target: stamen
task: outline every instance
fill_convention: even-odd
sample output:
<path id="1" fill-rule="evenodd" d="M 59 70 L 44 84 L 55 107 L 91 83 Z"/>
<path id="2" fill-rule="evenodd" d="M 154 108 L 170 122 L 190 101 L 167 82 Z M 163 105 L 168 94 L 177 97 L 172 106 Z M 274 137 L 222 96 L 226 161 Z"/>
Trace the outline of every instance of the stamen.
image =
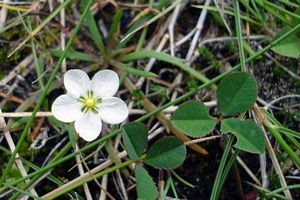
<path id="1" fill-rule="evenodd" d="M 94 112 L 98 112 L 97 104 L 101 103 L 103 99 L 94 97 L 94 95 L 93 91 L 88 91 L 86 95 L 83 97 L 79 97 L 79 101 L 82 102 L 83 106 L 82 107 L 82 111 L 85 112 L 88 110 L 90 110 Z"/>

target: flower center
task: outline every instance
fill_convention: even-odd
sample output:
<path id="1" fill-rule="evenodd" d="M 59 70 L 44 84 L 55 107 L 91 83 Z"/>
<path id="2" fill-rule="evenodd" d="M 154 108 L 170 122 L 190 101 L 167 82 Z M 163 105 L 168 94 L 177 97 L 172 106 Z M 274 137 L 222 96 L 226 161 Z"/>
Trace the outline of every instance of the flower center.
<path id="1" fill-rule="evenodd" d="M 90 110 L 94 112 L 98 112 L 97 105 L 101 103 L 103 99 L 95 97 L 93 93 L 93 91 L 88 91 L 86 95 L 79 98 L 79 100 L 83 105 L 81 110 L 83 111 L 81 112 L 87 112 L 85 111 Z"/>
<path id="2" fill-rule="evenodd" d="M 91 109 L 95 108 L 96 104 L 96 99 L 95 99 L 92 97 L 87 97 L 86 99 L 85 97 L 84 103 L 87 108 L 91 108 Z"/>

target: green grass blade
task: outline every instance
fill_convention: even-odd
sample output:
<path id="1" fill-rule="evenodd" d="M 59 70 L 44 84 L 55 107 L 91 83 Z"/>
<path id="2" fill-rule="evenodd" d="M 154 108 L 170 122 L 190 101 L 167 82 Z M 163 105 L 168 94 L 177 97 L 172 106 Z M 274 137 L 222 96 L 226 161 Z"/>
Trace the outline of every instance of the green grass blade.
<path id="1" fill-rule="evenodd" d="M 266 196 L 270 198 L 274 196 L 275 194 L 285 191 L 285 190 L 298 189 L 300 188 L 300 184 L 294 184 L 296 185 L 292 185 L 285 187 L 274 190 L 269 193 L 266 194 Z"/>
<path id="2" fill-rule="evenodd" d="M 21 157 L 20 158 L 24 164 L 29 166 L 30 167 L 35 170 L 39 169 L 39 167 L 30 162 L 25 159 Z M 57 181 L 60 179 L 56 179 L 53 175 L 49 175 L 48 177 L 47 175 L 47 179 L 57 184 L 59 183 Z M 0 146 L 0 150 L 2 150 L 2 151 L 10 156 L 11 154 L 11 152 L 7 149 L 4 147 Z"/>
<path id="3" fill-rule="evenodd" d="M 231 134 L 228 138 L 223 154 L 218 169 L 215 180 L 213 185 L 212 192 L 210 196 L 210 200 L 214 200 L 218 199 L 218 192 L 222 186 L 219 184 L 223 181 L 221 180 L 224 172 L 226 162 L 232 146 L 234 137 Z"/>
<path id="4" fill-rule="evenodd" d="M 243 5 L 249 12 L 250 13 L 254 16 L 255 16 L 255 18 L 261 22 L 262 22 L 262 19 L 260 15 L 258 14 L 260 13 L 258 13 L 252 8 L 251 7 L 249 4 L 250 3 L 245 0 L 239 0 L 239 2 L 243 4 Z"/>
<path id="5" fill-rule="evenodd" d="M 155 16 L 155 15 L 151 13 L 142 17 L 132 26 L 131 27 L 125 34 L 126 35 L 127 35 L 132 32 L 143 24 L 148 21 L 153 17 Z M 117 49 L 124 48 L 131 39 L 133 38 L 134 34 L 122 40 L 118 46 Z M 155 9 L 160 10 L 162 10 L 169 2 L 169 0 L 160 0 L 155 8 Z"/>
<path id="6" fill-rule="evenodd" d="M 163 53 L 151 50 L 144 50 L 142 51 L 134 52 L 126 55 L 121 58 L 120 60 L 124 62 L 129 61 L 133 61 L 138 59 L 149 58 L 155 58 L 162 61 L 172 64 L 179 67 L 181 69 L 202 82 L 205 83 L 209 82 L 209 79 L 208 79 L 197 71 L 192 68 L 187 64 L 186 64 L 184 60 L 180 59 L 179 59 L 168 54 Z M 215 88 L 215 86 L 212 87 Z"/>
<path id="7" fill-rule="evenodd" d="M 98 27 L 95 20 L 93 15 L 91 11 L 92 10 L 89 10 L 86 16 L 86 22 L 89 30 L 91 34 L 92 39 L 95 43 L 101 54 L 105 59 L 108 59 L 108 57 L 105 46 L 104 45 L 102 37 L 98 29 Z M 85 1 L 87 0 L 83 1 L 83 2 L 87 2 Z M 83 3 L 85 4 L 87 3 Z"/>
<path id="8" fill-rule="evenodd" d="M 114 39 L 115 41 L 118 32 L 119 26 L 121 19 L 122 15 L 122 11 L 121 10 L 117 10 L 117 11 L 113 19 L 113 21 L 108 34 L 107 39 L 107 48 L 110 49 L 113 47 Z"/>
<path id="9" fill-rule="evenodd" d="M 181 177 L 173 170 L 171 170 L 172 176 L 173 174 L 175 178 L 183 184 L 189 187 L 194 188 L 196 187 L 190 183 L 189 182 L 185 180 Z"/>
<path id="10" fill-rule="evenodd" d="M 123 63 L 117 62 L 112 63 L 117 67 L 123 70 L 128 73 L 136 76 L 145 77 L 156 77 L 158 76 L 154 73 L 146 71 L 140 70 L 130 67 L 130 66 Z"/>
<path id="11" fill-rule="evenodd" d="M 292 143 L 290 144 L 294 144 L 295 147 L 299 150 L 300 150 L 300 144 L 297 140 L 297 138 L 296 140 L 293 136 L 286 134 L 285 133 L 285 137 Z"/>
<path id="12" fill-rule="evenodd" d="M 182 0 L 176 0 L 176 1 L 172 3 L 169 7 L 163 10 L 163 11 L 156 15 L 148 21 L 147 21 L 140 26 L 136 29 L 126 35 L 120 42 L 124 41 L 125 40 L 129 37 L 142 29 L 147 26 L 148 26 L 154 22 L 168 13 L 176 7 Z"/>
<path id="13" fill-rule="evenodd" d="M 236 150 L 227 163 L 225 168 L 222 174 L 222 176 L 220 180 L 220 182 L 218 186 L 217 197 L 219 197 L 221 190 L 224 184 L 232 166 L 234 163 L 234 162 L 240 151 L 241 150 L 237 149 Z"/>
<path id="14" fill-rule="evenodd" d="M 257 5 L 255 1 L 256 0 L 251 0 L 251 4 L 254 10 L 262 21 L 264 23 L 263 19 L 264 19 L 262 12 L 257 6 Z"/>
<path id="15" fill-rule="evenodd" d="M 297 8 L 299 7 L 299 5 L 295 3 L 291 2 L 288 0 L 280 0 L 280 2 L 285 3 L 287 5 Z"/>
<path id="16" fill-rule="evenodd" d="M 22 194 L 32 198 L 35 199 L 39 200 L 43 200 L 43 199 L 39 197 L 34 195 L 29 192 L 24 191 L 16 187 L 12 186 L 8 184 L 3 184 L 6 186 L 18 192 L 22 193 Z"/>
<path id="17" fill-rule="evenodd" d="M 287 24 L 291 25 L 291 22 L 285 17 L 277 12 L 277 10 L 275 10 L 272 8 L 268 6 L 267 6 L 266 2 L 268 1 L 255 0 L 257 4 L 261 6 L 264 9 L 276 17 L 284 23 Z"/>
<path id="18" fill-rule="evenodd" d="M 15 185 L 25 180 L 33 177 L 47 171 L 48 170 L 56 166 L 73 158 L 78 154 L 80 153 L 78 152 L 72 152 L 74 153 L 70 153 L 70 154 L 60 158 L 61 159 L 54 160 L 46 166 L 37 170 L 36 171 L 29 174 L 28 175 L 28 176 L 21 178 L 18 180 L 12 183 L 11 185 Z M 84 152 L 98 145 L 115 136 L 121 132 L 121 129 L 118 129 L 103 137 L 81 148 L 81 152 Z M 72 147 L 71 143 L 70 142 L 65 146 L 69 148 L 68 149 Z M 0 191 L 1 193 L 2 189 L 2 187 Z"/>
<path id="19" fill-rule="evenodd" d="M 256 185 L 252 185 L 262 194 L 262 199 L 266 199 L 263 197 L 266 197 L 266 194 L 271 193 L 270 191 L 262 187 Z M 290 200 L 290 199 L 285 197 L 285 196 L 280 195 L 276 193 L 275 193 L 271 196 L 277 197 L 274 199 L 278 200 L 276 199 L 285 200 Z"/>
<path id="20" fill-rule="evenodd" d="M 175 199 L 179 199 L 178 196 L 175 185 L 172 179 L 171 180 L 171 188 L 173 193 L 175 197 Z"/>
<path id="21" fill-rule="evenodd" d="M 99 62 L 99 57 L 95 55 L 85 53 L 77 51 L 71 50 L 70 49 L 66 56 L 66 58 L 70 59 L 71 60 L 75 60 L 89 62 Z M 53 50 L 52 53 L 53 56 L 57 57 L 61 57 L 61 56 L 63 53 L 63 51 L 61 50 Z"/>
<path id="22" fill-rule="evenodd" d="M 254 24 L 261 27 L 262 25 L 262 24 L 249 17 L 245 16 L 241 16 L 241 20 L 242 19 L 249 22 L 250 23 Z M 206 9 L 210 11 L 216 12 L 220 12 L 219 11 L 217 8 L 210 6 L 193 6 L 193 7 L 201 9 Z M 223 13 L 231 16 L 234 16 L 234 13 L 232 11 L 226 10 L 222 10 Z"/>
<path id="23" fill-rule="evenodd" d="M 284 140 L 278 131 L 273 127 L 266 123 L 265 124 L 270 132 L 271 132 L 274 137 L 278 142 L 282 148 L 289 156 L 294 162 L 299 169 L 300 166 L 300 159 L 299 157 L 292 149 Z"/>
<path id="24" fill-rule="evenodd" d="M 276 128 L 277 130 L 287 135 L 289 135 L 300 139 L 300 133 L 296 131 L 292 130 L 282 126 L 281 124 L 278 128 Z"/>
<path id="25" fill-rule="evenodd" d="M 284 14 L 293 18 L 300 19 L 300 16 L 287 10 L 288 9 L 285 9 L 275 4 L 268 1 L 265 1 L 265 4 L 270 7 L 270 9 L 276 10 L 282 12 Z"/>
<path id="26" fill-rule="evenodd" d="M 67 187 L 63 187 L 59 190 L 55 192 L 51 192 L 43 196 L 42 198 L 47 200 L 48 199 L 53 199 L 59 197 L 59 196 L 68 192 L 73 189 L 78 187 L 88 182 L 101 177 L 106 174 L 108 174 L 115 171 L 123 168 L 130 165 L 131 164 L 135 162 L 131 160 L 129 160 L 114 166 L 106 169 L 92 176 L 88 176 L 78 181 L 74 182 Z"/>
<path id="27" fill-rule="evenodd" d="M 22 191 L 26 191 L 30 186 L 38 180 L 39 180 L 41 176 L 36 176 L 27 183 L 20 188 Z M 47 179 L 59 186 L 63 185 L 64 184 L 61 180 L 50 174 L 46 176 Z M 34 170 L 37 170 L 41 168 L 37 166 L 32 163 L 21 157 L 20 158 L 24 164 L 30 167 Z M 7 149 L 1 146 L 0 145 L 0 150 L 2 150 L 2 151 L 10 156 L 11 154 L 11 152 Z M 20 192 L 19 194 L 18 192 L 12 196 L 11 199 L 15 199 L 19 196 Z M 73 191 L 72 193 L 75 198 L 75 194 Z M 53 161 L 56 157 L 57 158 L 58 153 L 54 158 Z M 82 198 L 76 194 L 78 197 L 82 199 Z M 62 157 L 63 155 L 59 156 Z M 64 152 L 67 153 L 67 151 Z M 12 185 L 14 185 L 13 183 Z M 7 185 L 6 187 L 8 187 Z M 1 190 L 0 192 L 1 194 Z"/>
<path id="28" fill-rule="evenodd" d="M 43 22 L 34 29 L 27 38 L 20 43 L 8 56 L 9 57 L 17 51 L 24 45 L 33 37 L 40 31 L 42 30 L 42 28 L 46 26 L 59 12 L 69 4 L 72 0 L 66 0 L 46 18 Z"/>
<path id="29" fill-rule="evenodd" d="M 241 70 L 244 71 L 246 71 L 245 57 L 244 53 L 243 44 L 242 31 L 241 24 L 240 11 L 239 4 L 238 0 L 234 0 L 233 4 L 234 6 L 235 21 L 236 29 L 236 33 L 238 41 L 239 54 L 241 66 Z"/>

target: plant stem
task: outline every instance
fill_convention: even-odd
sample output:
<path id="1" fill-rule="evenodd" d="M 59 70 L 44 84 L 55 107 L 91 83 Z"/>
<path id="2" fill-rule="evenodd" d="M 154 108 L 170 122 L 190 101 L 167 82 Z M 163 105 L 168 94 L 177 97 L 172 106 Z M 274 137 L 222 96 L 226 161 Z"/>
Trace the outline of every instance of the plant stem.
<path id="1" fill-rule="evenodd" d="M 112 173 L 113 172 L 119 169 L 121 169 L 125 167 L 130 165 L 131 164 L 135 162 L 131 160 L 130 160 L 124 162 L 107 169 L 100 172 L 96 174 L 92 177 L 93 176 L 89 176 L 76 182 L 75 182 L 71 185 L 58 191 L 56 189 L 55 193 L 48 193 L 48 194 L 43 196 L 42 198 L 45 199 L 53 199 L 63 194 L 68 192 L 69 191 L 82 185 L 83 184 L 88 182 L 94 180 L 94 178 L 99 178 L 106 174 Z"/>
<path id="2" fill-rule="evenodd" d="M 271 192 L 266 194 L 267 197 L 272 197 L 276 194 L 280 192 L 282 192 L 286 190 L 295 189 L 296 189 L 300 188 L 300 184 L 294 184 L 296 185 L 292 185 L 285 187 L 274 190 Z"/>
<path id="3" fill-rule="evenodd" d="M 292 149 L 284 140 L 281 136 L 280 134 L 273 126 L 266 123 L 264 124 L 266 125 L 268 129 L 272 134 L 281 146 L 291 158 L 295 163 L 298 168 L 300 167 L 300 159 L 297 155 Z"/>

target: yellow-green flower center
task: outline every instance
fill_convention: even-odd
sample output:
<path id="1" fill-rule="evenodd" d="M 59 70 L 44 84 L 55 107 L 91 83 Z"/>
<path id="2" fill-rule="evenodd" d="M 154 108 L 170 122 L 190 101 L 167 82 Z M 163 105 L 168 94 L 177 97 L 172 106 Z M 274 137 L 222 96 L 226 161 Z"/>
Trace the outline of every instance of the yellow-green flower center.
<path id="1" fill-rule="evenodd" d="M 87 108 L 91 108 L 91 109 L 95 108 L 96 104 L 96 102 L 97 102 L 95 98 L 91 97 L 88 97 L 84 99 L 84 104 Z"/>
<path id="2" fill-rule="evenodd" d="M 87 110 L 91 110 L 95 112 L 97 112 L 97 105 L 101 103 L 103 99 L 95 97 L 95 94 L 94 96 L 93 91 L 88 91 L 86 95 L 79 98 L 79 101 L 82 102 L 83 106 L 82 107 L 82 112 L 86 112 Z"/>

